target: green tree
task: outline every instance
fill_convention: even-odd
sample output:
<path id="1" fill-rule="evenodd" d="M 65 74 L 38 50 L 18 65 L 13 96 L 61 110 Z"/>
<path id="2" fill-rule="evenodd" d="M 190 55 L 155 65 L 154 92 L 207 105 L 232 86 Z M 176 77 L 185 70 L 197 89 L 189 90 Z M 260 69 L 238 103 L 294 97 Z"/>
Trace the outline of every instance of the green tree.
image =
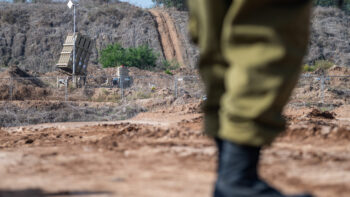
<path id="1" fill-rule="evenodd" d="M 158 5 L 164 5 L 166 7 L 174 7 L 178 9 L 179 10 L 187 10 L 187 7 L 186 0 L 151 0 Z"/>
<path id="2" fill-rule="evenodd" d="M 326 7 L 335 6 L 337 3 L 337 1 L 333 0 L 314 0 L 314 4 L 320 6 Z"/>
<path id="3" fill-rule="evenodd" d="M 109 45 L 104 49 L 100 52 L 100 57 L 99 61 L 103 66 L 104 68 L 109 67 L 115 67 L 120 65 L 124 63 L 125 59 L 124 53 L 125 55 L 125 49 L 119 44 L 117 43 L 113 45 Z"/>
<path id="4" fill-rule="evenodd" d="M 111 67 L 116 67 L 122 65 L 130 67 L 137 67 L 141 69 L 150 68 L 150 67 L 154 67 L 156 66 L 157 56 L 155 52 L 147 45 L 143 45 L 138 47 L 124 49 L 120 44 L 116 43 L 117 44 L 109 45 L 104 49 L 100 51 L 100 57 L 99 61 L 102 65 L 104 68 Z"/>
<path id="5" fill-rule="evenodd" d="M 338 6 L 340 1 L 341 1 L 343 5 L 342 5 L 341 9 L 345 11 L 346 13 L 350 13 L 350 0 L 313 0 L 315 6 L 330 7 L 334 7 Z"/>

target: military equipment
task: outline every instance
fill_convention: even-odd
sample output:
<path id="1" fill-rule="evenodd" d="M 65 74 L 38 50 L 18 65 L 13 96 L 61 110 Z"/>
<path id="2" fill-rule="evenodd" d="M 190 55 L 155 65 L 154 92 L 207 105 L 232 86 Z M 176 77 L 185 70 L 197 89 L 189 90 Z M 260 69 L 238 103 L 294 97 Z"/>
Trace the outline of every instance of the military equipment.
<path id="1" fill-rule="evenodd" d="M 121 88 L 127 88 L 131 86 L 133 81 L 131 77 L 129 75 L 129 71 L 126 66 L 121 65 L 123 66 L 118 67 L 117 73 L 117 77 L 116 77 L 112 79 L 113 83 L 113 85 L 115 85 Z"/>
<path id="2" fill-rule="evenodd" d="M 88 37 L 79 33 L 76 33 L 75 36 L 75 74 L 77 75 L 86 76 L 87 74 L 87 69 L 89 58 L 91 53 L 92 45 L 92 40 Z M 73 74 L 73 56 L 74 40 L 73 33 L 71 33 L 67 35 L 59 60 L 56 66 L 63 71 L 68 74 L 71 75 Z"/>

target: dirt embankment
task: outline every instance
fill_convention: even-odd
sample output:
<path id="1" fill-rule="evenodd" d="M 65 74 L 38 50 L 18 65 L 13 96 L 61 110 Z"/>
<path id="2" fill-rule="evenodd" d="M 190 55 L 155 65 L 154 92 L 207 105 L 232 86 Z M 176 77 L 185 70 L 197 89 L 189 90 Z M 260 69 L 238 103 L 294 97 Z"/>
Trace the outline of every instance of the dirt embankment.
<path id="1" fill-rule="evenodd" d="M 8 68 L 5 72 L 0 72 L 0 100 L 28 100 L 39 99 L 43 97 L 48 96 L 50 92 L 46 87 L 47 85 L 43 83 L 39 78 L 35 78 L 26 72 L 22 70 L 15 66 Z"/>
<path id="2" fill-rule="evenodd" d="M 178 62 L 180 66 L 184 67 L 183 51 L 181 41 L 181 35 L 178 34 L 174 22 L 167 12 L 163 10 L 159 9 L 151 9 L 150 12 L 154 17 L 156 22 L 157 22 L 157 27 L 162 46 L 162 47 L 166 60 L 170 62 L 174 60 Z"/>
<path id="3" fill-rule="evenodd" d="M 350 75 L 350 69 L 347 67 L 334 65 L 334 66 L 326 70 L 319 69 L 314 72 L 309 76 L 305 75 L 299 79 L 299 82 L 295 89 L 290 102 L 293 103 L 297 103 L 307 105 L 321 105 L 333 107 L 338 107 L 342 105 L 350 105 L 350 88 L 350 81 L 348 76 Z"/>
<path id="4" fill-rule="evenodd" d="M 216 157 L 216 148 L 213 142 L 202 134 L 203 115 L 198 113 L 199 105 L 186 105 L 171 108 L 167 107 L 155 112 L 142 113 L 130 120 L 119 122 L 50 124 L 15 128 L 8 128 L 0 132 L 0 171 L 2 178 L 0 185 L 0 195 L 33 197 L 82 194 L 91 195 L 101 195 L 110 197 L 119 196 L 128 196 L 159 197 L 163 196 L 178 197 L 196 197 L 211 196 L 213 183 L 215 179 Z M 263 150 L 263 155 L 260 165 L 260 174 L 273 185 L 279 188 L 284 192 L 290 194 L 306 191 L 320 197 L 348 197 L 350 175 L 348 171 L 350 160 L 350 148 L 348 144 L 350 127 L 350 120 L 339 120 L 340 116 L 336 113 L 334 119 L 325 118 L 324 112 L 305 108 L 296 110 L 285 111 L 290 123 L 285 134 L 280 136 L 275 143 Z"/>

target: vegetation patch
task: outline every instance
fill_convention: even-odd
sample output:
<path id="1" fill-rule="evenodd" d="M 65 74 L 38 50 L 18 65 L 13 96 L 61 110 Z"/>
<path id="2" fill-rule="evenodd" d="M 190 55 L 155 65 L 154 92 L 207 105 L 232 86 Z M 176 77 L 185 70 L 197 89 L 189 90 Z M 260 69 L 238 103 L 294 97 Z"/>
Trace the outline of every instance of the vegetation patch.
<path id="1" fill-rule="evenodd" d="M 165 74 L 172 75 L 173 75 L 173 72 L 172 71 L 177 69 L 180 68 L 180 64 L 175 60 L 169 61 L 165 60 L 162 62 L 162 66 L 161 69 L 164 70 Z"/>
<path id="2" fill-rule="evenodd" d="M 303 67 L 303 72 L 313 72 L 320 69 L 322 70 L 326 70 L 333 66 L 334 64 L 335 63 L 325 60 L 317 60 L 313 65 L 305 64 Z"/>
<path id="3" fill-rule="evenodd" d="M 134 47 L 128 48 L 124 48 L 118 43 L 111 45 L 109 45 L 104 49 L 100 52 L 100 57 L 99 61 L 104 68 L 113 67 L 117 67 L 123 65 L 129 67 L 136 67 L 142 69 L 147 69 L 152 68 L 156 66 L 157 54 L 147 45 L 143 45 L 133 48 Z"/>
<path id="4" fill-rule="evenodd" d="M 318 6 L 327 7 L 335 7 L 339 6 L 339 0 L 333 1 L 335 0 L 314 0 L 314 5 Z M 350 0 L 343 0 L 343 4 L 341 8 L 343 10 L 348 13 L 350 12 Z"/>
<path id="5" fill-rule="evenodd" d="M 158 5 L 164 5 L 166 7 L 173 7 L 179 10 L 187 10 L 187 5 L 186 0 L 151 0 Z"/>

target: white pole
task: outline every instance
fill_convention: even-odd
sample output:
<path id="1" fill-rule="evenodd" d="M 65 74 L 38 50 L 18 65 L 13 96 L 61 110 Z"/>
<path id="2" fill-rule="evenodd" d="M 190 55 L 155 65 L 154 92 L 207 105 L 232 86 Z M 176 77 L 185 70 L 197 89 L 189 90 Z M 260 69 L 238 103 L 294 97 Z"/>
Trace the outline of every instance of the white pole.
<path id="1" fill-rule="evenodd" d="M 74 15 L 73 19 L 74 17 L 74 22 L 73 37 L 73 79 L 75 76 L 75 69 L 76 71 L 75 64 L 75 60 L 76 62 L 75 58 L 76 48 L 75 50 L 76 46 L 75 47 L 76 43 L 76 37 L 75 39 L 76 33 L 76 10 L 75 6 L 76 7 L 74 3 L 73 5 Z"/>

